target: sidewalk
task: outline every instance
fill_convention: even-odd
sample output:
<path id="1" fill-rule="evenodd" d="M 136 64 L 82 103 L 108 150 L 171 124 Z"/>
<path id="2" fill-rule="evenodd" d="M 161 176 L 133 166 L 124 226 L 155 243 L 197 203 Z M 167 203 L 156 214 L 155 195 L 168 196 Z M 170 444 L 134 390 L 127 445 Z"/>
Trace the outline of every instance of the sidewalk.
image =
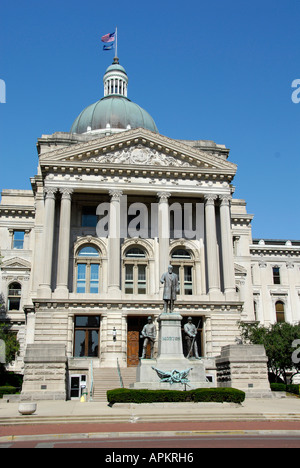
<path id="1" fill-rule="evenodd" d="M 263 421 L 270 420 L 287 420 L 300 421 L 300 398 L 293 397 L 279 398 L 274 397 L 269 399 L 254 399 L 248 398 L 240 405 L 228 403 L 163 403 L 141 404 L 119 404 L 109 407 L 107 403 L 71 401 L 38 401 L 36 413 L 27 417 L 18 413 L 19 403 L 9 403 L 0 401 L 0 426 L 22 424 L 65 423 L 109 423 L 144 422 L 197 421 L 224 421 L 259 420 Z"/>
<path id="2" fill-rule="evenodd" d="M 42 401 L 37 403 L 37 412 L 30 416 L 23 416 L 18 413 L 18 403 L 10 403 L 0 402 L 0 448 L 10 444 L 31 443 L 35 441 L 63 440 L 130 439 L 176 437 L 193 437 L 217 435 L 240 436 L 244 435 L 281 436 L 289 434 L 295 437 L 300 437 L 300 398 L 288 397 L 281 399 L 277 398 L 265 399 L 246 399 L 242 405 L 209 403 L 184 403 L 176 404 L 172 403 L 142 404 L 119 404 L 109 407 L 107 403 L 92 402 L 82 403 L 78 401 Z"/>

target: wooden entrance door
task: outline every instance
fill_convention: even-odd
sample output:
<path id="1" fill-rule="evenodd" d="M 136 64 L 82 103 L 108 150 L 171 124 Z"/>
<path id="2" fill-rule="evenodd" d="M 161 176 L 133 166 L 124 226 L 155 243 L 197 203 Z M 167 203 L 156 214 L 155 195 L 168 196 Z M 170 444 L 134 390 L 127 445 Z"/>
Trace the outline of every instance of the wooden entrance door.
<path id="1" fill-rule="evenodd" d="M 147 317 L 141 317 L 134 316 L 132 317 L 128 317 L 127 328 L 127 367 L 134 367 L 138 366 L 140 357 L 142 356 L 143 338 L 140 337 L 142 329 L 147 322 Z M 147 348 L 146 357 L 149 358 L 151 353 L 150 343 Z"/>
<path id="2" fill-rule="evenodd" d="M 132 330 L 128 330 L 127 339 L 127 363 L 128 367 L 133 367 L 138 366 L 139 362 L 139 331 Z"/>

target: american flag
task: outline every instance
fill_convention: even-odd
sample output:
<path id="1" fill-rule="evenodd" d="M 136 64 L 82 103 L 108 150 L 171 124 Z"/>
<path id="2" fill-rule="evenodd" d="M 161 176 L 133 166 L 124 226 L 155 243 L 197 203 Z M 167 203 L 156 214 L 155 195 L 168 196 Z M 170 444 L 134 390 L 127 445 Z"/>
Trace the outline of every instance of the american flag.
<path id="1" fill-rule="evenodd" d="M 102 39 L 102 42 L 106 43 L 110 43 L 115 41 L 115 32 L 113 33 L 107 34 L 103 36 L 102 35 L 101 41 Z"/>

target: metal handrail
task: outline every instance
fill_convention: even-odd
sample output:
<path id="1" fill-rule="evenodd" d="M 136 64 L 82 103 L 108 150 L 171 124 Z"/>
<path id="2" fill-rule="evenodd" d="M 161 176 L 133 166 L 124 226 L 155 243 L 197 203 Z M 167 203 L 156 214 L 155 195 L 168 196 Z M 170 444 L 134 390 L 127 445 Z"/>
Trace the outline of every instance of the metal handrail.
<path id="1" fill-rule="evenodd" d="M 91 370 L 90 375 L 91 375 L 90 392 L 90 401 L 94 400 L 93 399 L 93 389 L 94 385 L 93 370 L 93 362 L 91 359 Z"/>
<path id="2" fill-rule="evenodd" d="M 119 363 L 118 358 L 117 357 L 117 368 L 119 376 L 119 377 L 121 388 L 124 388 L 124 386 L 122 377 Z"/>

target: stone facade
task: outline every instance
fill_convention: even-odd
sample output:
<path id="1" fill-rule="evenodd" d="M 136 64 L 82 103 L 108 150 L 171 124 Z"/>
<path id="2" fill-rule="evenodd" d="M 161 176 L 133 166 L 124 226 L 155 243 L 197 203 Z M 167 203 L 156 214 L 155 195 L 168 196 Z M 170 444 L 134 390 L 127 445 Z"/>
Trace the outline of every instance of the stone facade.
<path id="1" fill-rule="evenodd" d="M 54 375 L 48 360 L 37 364 L 31 362 L 33 349 L 64 347 L 68 367 L 74 373 L 91 375 L 91 362 L 93 367 L 115 367 L 118 359 L 120 367 L 139 364 L 139 332 L 150 314 L 156 322 L 163 309 L 161 277 L 171 263 L 179 276 L 180 288 L 174 310 L 182 315 L 184 324 L 189 315 L 199 326 L 199 354 L 211 363 L 225 345 L 234 344 L 239 334 L 238 321 L 256 321 L 267 324 L 283 319 L 293 323 L 300 321 L 300 241 L 252 240 L 251 227 L 253 216 L 247 213 L 245 200 L 234 199 L 233 181 L 238 167 L 228 160 L 229 150 L 223 145 L 203 140 L 175 140 L 143 128 L 127 128 L 113 133 L 109 128 L 100 132 L 90 130 L 83 134 L 59 133 L 38 138 L 38 173 L 31 178 L 32 190 L 3 190 L 0 206 L 0 246 L 2 258 L 0 273 L 0 288 L 6 308 L 1 317 L 10 321 L 21 343 L 21 352 L 11 369 L 25 373 L 25 392 L 32 375 L 37 375 L 37 385 L 47 385 L 51 399 L 53 391 L 42 379 L 42 375 Z M 58 384 L 60 397 L 66 395 Z M 112 332 L 115 327 L 117 335 L 114 340 Z"/>

